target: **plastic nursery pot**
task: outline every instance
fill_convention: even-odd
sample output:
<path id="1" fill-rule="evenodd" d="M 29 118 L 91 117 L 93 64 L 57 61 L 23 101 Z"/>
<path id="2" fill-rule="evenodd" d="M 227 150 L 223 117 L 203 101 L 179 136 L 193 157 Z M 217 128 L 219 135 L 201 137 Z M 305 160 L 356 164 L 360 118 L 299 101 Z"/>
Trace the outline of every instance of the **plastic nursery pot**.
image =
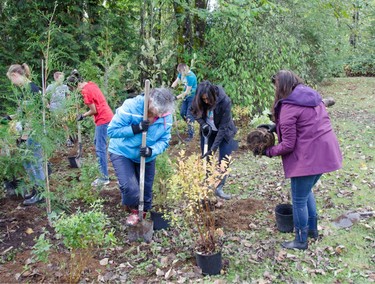
<path id="1" fill-rule="evenodd" d="M 276 206 L 275 211 L 277 229 L 281 232 L 287 233 L 292 232 L 293 232 L 294 225 L 293 218 L 293 209 L 291 204 L 280 204 Z"/>
<path id="2" fill-rule="evenodd" d="M 202 274 L 205 275 L 215 275 L 220 274 L 220 273 L 222 266 L 222 256 L 221 251 L 217 252 L 212 254 L 205 254 L 198 252 L 195 253 L 197 266 L 198 265 L 202 270 Z"/>
<path id="3" fill-rule="evenodd" d="M 164 214 L 160 212 L 151 211 L 150 213 L 151 215 L 151 219 L 153 222 L 153 229 L 155 230 L 168 229 L 170 226 L 170 221 L 164 218 Z"/>

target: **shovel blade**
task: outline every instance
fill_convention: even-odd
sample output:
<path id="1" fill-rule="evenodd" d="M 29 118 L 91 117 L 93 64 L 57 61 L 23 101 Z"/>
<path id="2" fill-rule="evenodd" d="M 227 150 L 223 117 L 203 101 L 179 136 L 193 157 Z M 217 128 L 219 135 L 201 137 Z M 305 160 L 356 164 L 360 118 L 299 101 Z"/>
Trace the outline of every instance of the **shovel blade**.
<path id="1" fill-rule="evenodd" d="M 128 230 L 128 235 L 129 241 L 133 242 L 136 241 L 144 241 L 147 243 L 151 242 L 153 234 L 153 221 L 151 220 L 145 220 L 145 219 L 140 222 L 134 226 L 129 227 Z"/>
<path id="2" fill-rule="evenodd" d="M 81 161 L 80 157 L 72 156 L 74 157 L 68 157 L 69 163 L 70 163 L 70 167 L 75 168 L 80 168 L 81 166 Z"/>

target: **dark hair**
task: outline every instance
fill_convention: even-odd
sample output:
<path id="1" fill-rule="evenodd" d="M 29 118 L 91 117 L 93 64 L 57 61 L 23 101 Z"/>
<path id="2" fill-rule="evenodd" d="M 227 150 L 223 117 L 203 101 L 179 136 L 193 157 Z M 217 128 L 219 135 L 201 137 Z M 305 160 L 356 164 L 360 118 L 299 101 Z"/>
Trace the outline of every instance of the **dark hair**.
<path id="1" fill-rule="evenodd" d="M 203 117 L 206 111 L 213 108 L 215 105 L 218 94 L 218 87 L 210 82 L 208 81 L 203 81 L 198 85 L 197 89 L 196 94 L 192 103 L 192 107 L 191 110 L 194 116 L 198 117 Z M 206 94 L 208 99 L 208 103 L 207 103 L 202 100 L 202 96 L 204 95 Z"/>
<path id="2" fill-rule="evenodd" d="M 71 73 L 70 75 L 67 79 L 67 84 L 69 88 L 76 88 L 79 82 L 83 82 L 83 79 L 79 73 L 78 70 L 74 69 Z"/>
<path id="3" fill-rule="evenodd" d="M 292 92 L 297 85 L 302 84 L 303 84 L 303 80 L 301 78 L 291 71 L 287 70 L 281 70 L 270 78 L 275 87 L 275 96 L 273 106 L 272 113 L 274 116 L 275 107 L 277 103 L 279 100 L 287 98 Z"/>

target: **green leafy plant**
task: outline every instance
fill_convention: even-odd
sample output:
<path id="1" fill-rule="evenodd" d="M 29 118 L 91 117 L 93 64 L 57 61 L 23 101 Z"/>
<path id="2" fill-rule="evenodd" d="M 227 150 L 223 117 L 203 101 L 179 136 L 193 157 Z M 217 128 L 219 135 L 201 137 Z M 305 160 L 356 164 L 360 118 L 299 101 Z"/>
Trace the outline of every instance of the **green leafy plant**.
<path id="1" fill-rule="evenodd" d="M 173 173 L 172 163 L 167 152 L 165 152 L 157 157 L 156 162 L 156 170 L 153 187 L 153 206 L 155 209 L 157 211 L 165 209 L 170 206 L 170 199 L 168 202 L 167 197 L 169 188 L 168 185 L 168 180 Z"/>
<path id="2" fill-rule="evenodd" d="M 36 260 L 45 263 L 49 262 L 48 261 L 48 259 L 52 245 L 49 240 L 50 239 L 46 239 L 46 234 L 44 231 L 38 238 L 34 246 L 33 247 L 32 253 Z"/>
<path id="3" fill-rule="evenodd" d="M 229 174 L 226 170 L 228 162 L 223 161 L 218 167 L 214 162 L 209 163 L 201 159 L 199 155 L 195 154 L 187 156 L 183 149 L 179 154 L 179 158 L 175 166 L 176 169 L 170 180 L 169 184 L 171 188 L 168 194 L 168 199 L 180 204 L 180 210 L 179 214 L 170 214 L 173 223 L 180 223 L 189 230 L 190 236 L 195 242 L 197 251 L 207 254 L 216 252 L 220 247 L 220 238 L 223 233 L 221 229 L 216 228 L 214 212 L 215 208 L 213 194 L 216 187 L 225 174 Z"/>

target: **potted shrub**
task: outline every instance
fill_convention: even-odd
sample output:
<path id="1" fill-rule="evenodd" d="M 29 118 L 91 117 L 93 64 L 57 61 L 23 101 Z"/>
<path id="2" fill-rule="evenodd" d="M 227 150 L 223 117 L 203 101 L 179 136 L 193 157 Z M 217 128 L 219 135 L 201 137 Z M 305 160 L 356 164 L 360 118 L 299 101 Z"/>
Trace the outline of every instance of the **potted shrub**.
<path id="1" fill-rule="evenodd" d="M 153 207 L 150 213 L 152 219 L 154 223 L 154 230 L 165 229 L 169 227 L 170 223 L 167 216 L 164 214 L 170 210 L 171 206 L 170 202 L 168 202 L 167 197 L 168 189 L 168 185 L 167 181 L 173 173 L 172 163 L 166 151 L 156 158 L 156 170 L 153 187 Z"/>
<path id="2" fill-rule="evenodd" d="M 197 264 L 202 270 L 202 274 L 214 275 L 220 273 L 222 265 L 221 254 L 222 243 L 221 239 L 223 232 L 220 228 L 216 228 L 213 201 L 215 200 L 214 191 L 217 185 L 228 171 L 225 171 L 227 162 L 223 161 L 219 166 L 215 163 L 208 163 L 196 154 L 186 156 L 185 151 L 181 151 L 174 172 L 169 181 L 170 189 L 168 192 L 168 200 L 172 200 L 175 204 L 179 204 L 179 212 L 175 211 L 171 212 L 172 223 L 178 223 L 189 232 L 193 240 L 195 253 Z M 211 157 L 211 161 L 215 158 Z"/>

